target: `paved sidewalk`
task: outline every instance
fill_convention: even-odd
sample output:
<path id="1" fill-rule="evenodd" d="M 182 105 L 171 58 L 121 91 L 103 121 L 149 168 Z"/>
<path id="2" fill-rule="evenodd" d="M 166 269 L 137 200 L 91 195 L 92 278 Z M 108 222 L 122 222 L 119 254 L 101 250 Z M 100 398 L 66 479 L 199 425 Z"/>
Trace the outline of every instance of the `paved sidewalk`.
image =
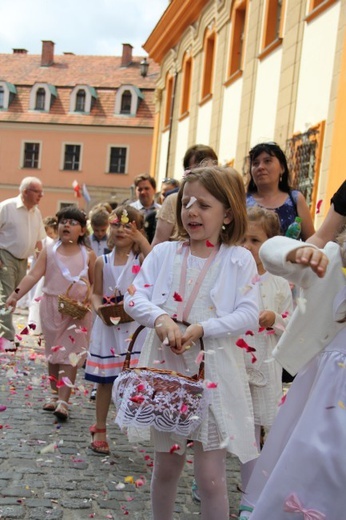
<path id="1" fill-rule="evenodd" d="M 0 519 L 60 520 L 109 519 L 117 520 L 126 516 L 134 520 L 150 520 L 150 482 L 153 452 L 151 447 L 144 445 L 132 446 L 114 423 L 114 407 L 109 414 L 108 430 L 112 455 L 106 457 L 93 453 L 88 447 L 90 440 L 88 427 L 94 422 L 94 403 L 89 400 L 91 387 L 83 379 L 83 369 L 79 373 L 76 392 L 71 401 L 71 419 L 65 423 L 59 423 L 52 414 L 42 411 L 42 406 L 49 391 L 45 359 L 35 336 L 22 335 L 22 346 L 16 354 L 0 352 Z M 190 520 L 200 517 L 200 507 L 192 501 L 190 490 L 193 472 L 193 451 L 188 454 L 183 476 L 180 481 L 174 519 Z M 240 480 L 238 460 L 228 457 L 228 481 L 231 510 L 230 517 L 235 517 L 240 496 L 236 486 Z M 26 326 L 27 312 L 22 311 L 14 316 L 18 332 Z M 137 487 L 135 482 L 139 479 L 144 485 Z"/>

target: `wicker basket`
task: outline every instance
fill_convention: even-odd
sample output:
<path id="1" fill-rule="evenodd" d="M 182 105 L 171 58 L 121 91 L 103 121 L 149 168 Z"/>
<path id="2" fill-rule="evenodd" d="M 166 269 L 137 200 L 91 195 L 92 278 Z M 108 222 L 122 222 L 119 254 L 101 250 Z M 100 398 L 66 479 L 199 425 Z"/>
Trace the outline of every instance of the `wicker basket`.
<path id="1" fill-rule="evenodd" d="M 71 289 L 75 282 L 72 282 L 67 289 L 66 293 L 58 295 L 58 309 L 61 314 L 69 316 L 75 319 L 83 319 L 88 312 L 90 312 L 90 305 L 89 301 L 90 295 L 90 290 L 91 290 L 89 281 L 84 278 L 80 279 L 85 283 L 87 287 L 87 291 L 84 300 L 80 301 L 70 298 L 69 293 Z"/>
<path id="2" fill-rule="evenodd" d="M 112 326 L 116 325 L 120 323 L 126 323 L 134 321 L 132 317 L 127 314 L 124 309 L 123 301 L 118 303 L 101 305 L 98 312 L 100 317 L 105 325 Z M 119 320 L 116 324 L 112 322 L 111 318 L 115 319 L 119 318 Z"/>
<path id="3" fill-rule="evenodd" d="M 133 335 L 127 352 L 122 371 L 119 375 L 113 387 L 113 399 L 117 409 L 116 423 L 122 428 L 132 426 L 136 428 L 151 427 L 159 431 L 168 432 L 174 432 L 180 435 L 187 436 L 201 424 L 208 408 L 209 396 L 203 384 L 204 370 L 204 361 L 201 362 L 198 373 L 191 377 L 173 371 L 144 367 L 130 368 L 131 354 L 138 334 L 144 327 L 140 326 Z M 204 350 L 203 341 L 200 337 L 201 350 Z M 181 322 L 187 326 L 187 322 Z"/>

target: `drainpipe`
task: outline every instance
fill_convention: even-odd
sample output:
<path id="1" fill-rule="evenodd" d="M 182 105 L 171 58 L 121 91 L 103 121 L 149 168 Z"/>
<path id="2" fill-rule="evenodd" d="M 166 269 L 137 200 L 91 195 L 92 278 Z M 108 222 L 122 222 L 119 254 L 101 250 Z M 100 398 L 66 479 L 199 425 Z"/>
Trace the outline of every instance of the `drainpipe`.
<path id="1" fill-rule="evenodd" d="M 171 109 L 170 113 L 169 134 L 168 147 L 167 151 L 166 170 L 165 177 L 167 178 L 170 176 L 168 171 L 169 167 L 169 160 L 171 144 L 171 139 L 173 123 L 173 117 L 175 104 L 175 100 L 177 83 L 177 72 L 175 72 L 172 96 Z"/>

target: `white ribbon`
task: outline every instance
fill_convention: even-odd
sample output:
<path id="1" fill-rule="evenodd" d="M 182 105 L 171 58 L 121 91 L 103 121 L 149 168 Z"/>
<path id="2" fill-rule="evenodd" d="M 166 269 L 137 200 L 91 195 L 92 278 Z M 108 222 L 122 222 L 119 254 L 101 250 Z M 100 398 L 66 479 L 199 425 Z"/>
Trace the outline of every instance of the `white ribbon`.
<path id="1" fill-rule="evenodd" d="M 72 282 L 79 283 L 86 283 L 79 279 L 84 278 L 88 278 L 88 257 L 85 246 L 80 246 L 83 258 L 84 266 L 81 272 L 77 276 L 72 276 L 69 269 L 63 264 L 57 254 L 57 250 L 59 246 L 63 243 L 59 240 L 53 245 L 53 253 L 55 257 L 56 262 L 61 272 L 65 279 L 72 283 Z"/>

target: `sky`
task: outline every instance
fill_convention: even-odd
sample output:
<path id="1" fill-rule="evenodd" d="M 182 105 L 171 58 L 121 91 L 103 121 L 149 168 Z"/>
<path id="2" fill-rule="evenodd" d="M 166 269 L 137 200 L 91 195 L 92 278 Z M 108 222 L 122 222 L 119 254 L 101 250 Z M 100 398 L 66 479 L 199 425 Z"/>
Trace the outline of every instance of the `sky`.
<path id="1" fill-rule="evenodd" d="M 14 48 L 24 48 L 31 54 L 41 54 L 42 46 L 42 40 L 52 40 L 55 44 L 55 54 L 70 52 L 81 55 L 122 55 L 122 43 L 130 43 L 133 47 L 133 55 L 146 55 L 142 47 L 169 4 L 169 0 L 0 0 L 0 53 L 12 54 Z"/>

